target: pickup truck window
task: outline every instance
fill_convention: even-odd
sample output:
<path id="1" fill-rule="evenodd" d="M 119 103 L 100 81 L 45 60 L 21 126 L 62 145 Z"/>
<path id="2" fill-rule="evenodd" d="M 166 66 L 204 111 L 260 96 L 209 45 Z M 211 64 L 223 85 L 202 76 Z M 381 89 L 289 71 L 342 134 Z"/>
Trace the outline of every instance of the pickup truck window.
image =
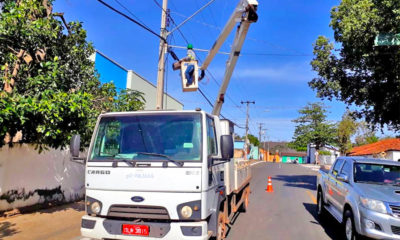
<path id="1" fill-rule="evenodd" d="M 148 114 L 150 115 L 118 116 L 106 116 L 101 119 L 99 125 L 96 135 L 94 145 L 90 157 L 90 161 L 109 161 L 121 159 L 138 160 L 150 160 L 161 161 L 167 158 L 178 161 L 200 161 L 201 153 L 201 114 Z"/>
<path id="2" fill-rule="evenodd" d="M 207 134 L 208 150 L 208 155 L 217 155 L 218 153 L 217 148 L 217 144 L 215 130 L 214 119 L 207 117 Z"/>
<path id="3" fill-rule="evenodd" d="M 348 175 L 346 176 L 350 177 L 351 169 L 351 163 L 350 163 L 347 161 L 345 161 L 343 165 L 342 169 L 340 173 L 343 174 Z"/>
<path id="4" fill-rule="evenodd" d="M 338 176 L 337 175 L 339 172 L 341 168 L 343 161 L 343 159 L 338 159 L 335 164 L 333 168 L 332 173 L 334 176 Z"/>
<path id="5" fill-rule="evenodd" d="M 398 166 L 379 164 L 356 163 L 355 168 L 354 181 L 356 182 L 376 184 L 391 184 L 396 186 L 400 185 L 400 166 Z"/>

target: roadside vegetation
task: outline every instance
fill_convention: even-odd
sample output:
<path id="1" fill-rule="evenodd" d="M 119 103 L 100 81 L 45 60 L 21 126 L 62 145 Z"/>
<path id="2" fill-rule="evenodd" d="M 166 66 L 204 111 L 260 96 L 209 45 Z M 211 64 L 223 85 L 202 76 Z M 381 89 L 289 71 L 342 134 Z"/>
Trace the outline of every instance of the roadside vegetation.
<path id="1" fill-rule="evenodd" d="M 7 143 L 12 146 L 13 142 L 37 144 L 39 152 L 48 147 L 55 148 L 61 148 L 67 145 L 72 135 L 80 133 L 84 147 L 88 145 L 97 116 L 103 111 L 130 111 L 142 109 L 144 105 L 144 99 L 142 93 L 130 90 L 118 90 L 113 83 L 101 84 L 95 71 L 93 62 L 89 58 L 95 51 L 93 45 L 86 40 L 86 32 L 80 22 L 67 22 L 62 13 L 53 12 L 52 7 L 53 0 L 0 0 L 0 138 L 0 147 Z M 17 132 L 21 136 L 16 139 Z"/>

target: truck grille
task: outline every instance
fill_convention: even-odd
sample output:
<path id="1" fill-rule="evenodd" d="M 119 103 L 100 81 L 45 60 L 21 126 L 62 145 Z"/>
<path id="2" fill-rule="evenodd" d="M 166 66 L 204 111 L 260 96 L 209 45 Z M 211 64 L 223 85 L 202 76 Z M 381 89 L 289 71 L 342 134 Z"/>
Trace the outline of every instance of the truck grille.
<path id="1" fill-rule="evenodd" d="M 400 227 L 396 226 L 391 226 L 392 232 L 397 235 L 400 235 Z"/>
<path id="2" fill-rule="evenodd" d="M 394 216 L 399 217 L 400 217 L 400 206 L 390 205 L 391 210 Z"/>
<path id="3" fill-rule="evenodd" d="M 137 219 L 150 219 L 169 220 L 170 218 L 168 212 L 164 207 L 152 206 L 148 206 L 126 205 L 112 205 L 110 208 L 107 216 L 112 217 L 122 218 Z"/>

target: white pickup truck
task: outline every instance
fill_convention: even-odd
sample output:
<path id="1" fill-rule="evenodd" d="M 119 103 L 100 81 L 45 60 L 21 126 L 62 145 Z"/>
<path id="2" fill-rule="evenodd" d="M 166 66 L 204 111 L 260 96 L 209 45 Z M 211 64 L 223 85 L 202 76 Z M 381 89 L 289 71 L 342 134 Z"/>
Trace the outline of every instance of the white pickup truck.
<path id="1" fill-rule="evenodd" d="M 317 180 L 317 213 L 319 217 L 323 217 L 325 213 L 329 213 L 339 222 L 343 224 L 345 231 L 345 236 L 347 240 L 352 240 L 359 239 L 359 236 L 367 236 L 374 239 L 400 239 L 400 162 L 360 157 L 339 157 L 329 171 L 320 169 Z"/>
<path id="2" fill-rule="evenodd" d="M 96 239 L 191 239 L 196 240 L 213 238 L 224 239 L 230 218 L 239 210 L 246 210 L 249 202 L 251 171 L 247 160 L 233 160 L 233 124 L 227 120 L 222 120 L 201 110 L 194 111 L 148 111 L 100 114 L 85 161 L 86 167 L 85 183 L 86 189 L 86 215 L 82 218 L 81 231 L 83 236 Z M 71 153 L 74 158 L 79 158 L 80 139 L 77 134 L 71 141 Z"/>

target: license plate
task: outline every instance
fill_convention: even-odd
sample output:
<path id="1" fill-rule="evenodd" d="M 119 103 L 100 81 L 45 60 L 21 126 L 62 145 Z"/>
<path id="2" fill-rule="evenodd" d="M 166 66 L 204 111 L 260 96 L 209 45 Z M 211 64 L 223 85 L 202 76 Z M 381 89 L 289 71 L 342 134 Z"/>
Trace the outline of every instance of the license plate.
<path id="1" fill-rule="evenodd" d="M 127 224 L 123 224 L 122 227 L 122 234 L 125 235 L 131 235 L 148 236 L 149 234 L 149 226 L 143 225 L 137 225 Z"/>

